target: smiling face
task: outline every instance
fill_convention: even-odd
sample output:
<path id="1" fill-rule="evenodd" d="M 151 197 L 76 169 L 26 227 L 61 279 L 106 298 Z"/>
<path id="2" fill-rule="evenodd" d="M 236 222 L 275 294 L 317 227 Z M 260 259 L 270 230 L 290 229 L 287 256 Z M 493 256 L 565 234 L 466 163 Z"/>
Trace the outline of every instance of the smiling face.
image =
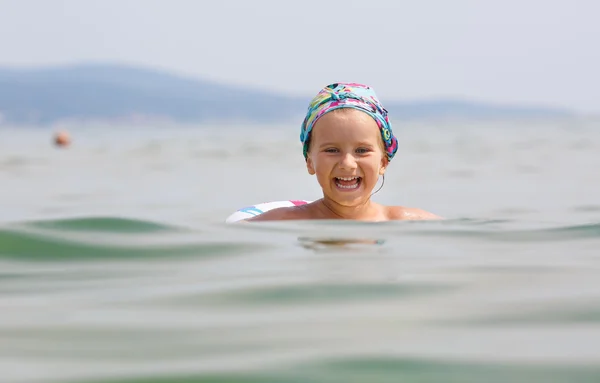
<path id="1" fill-rule="evenodd" d="M 318 120 L 313 129 L 307 161 L 307 168 L 309 173 L 316 176 L 324 194 L 324 198 L 343 206 L 355 206 L 368 201 L 380 175 L 384 174 L 388 161 L 383 147 L 383 143 L 378 125 L 372 117 L 365 113 L 355 109 L 347 108 L 342 108 L 327 113 Z"/>

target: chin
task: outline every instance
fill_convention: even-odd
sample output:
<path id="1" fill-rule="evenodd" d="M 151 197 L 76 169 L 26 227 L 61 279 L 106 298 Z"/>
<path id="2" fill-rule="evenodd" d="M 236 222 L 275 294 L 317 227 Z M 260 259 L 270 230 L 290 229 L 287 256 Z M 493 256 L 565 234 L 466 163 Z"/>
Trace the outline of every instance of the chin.
<path id="1" fill-rule="evenodd" d="M 341 206 L 348 207 L 353 207 L 358 206 L 364 203 L 369 200 L 369 195 L 364 193 L 355 196 L 343 195 L 339 193 L 334 192 L 326 196 L 328 199 L 336 203 Z"/>

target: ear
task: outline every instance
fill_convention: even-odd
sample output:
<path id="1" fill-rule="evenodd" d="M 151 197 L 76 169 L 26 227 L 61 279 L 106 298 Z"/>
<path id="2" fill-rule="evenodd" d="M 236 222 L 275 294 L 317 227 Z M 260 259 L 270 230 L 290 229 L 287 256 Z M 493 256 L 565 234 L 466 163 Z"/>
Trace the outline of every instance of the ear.
<path id="1" fill-rule="evenodd" d="M 310 155 L 309 155 L 306 160 L 306 164 L 307 170 L 310 175 L 313 175 L 317 172 L 315 172 L 313 163 L 311 158 Z"/>
<path id="2" fill-rule="evenodd" d="M 384 174 L 389 163 L 388 157 L 384 155 L 382 158 L 379 170 L 379 175 L 383 175 Z"/>

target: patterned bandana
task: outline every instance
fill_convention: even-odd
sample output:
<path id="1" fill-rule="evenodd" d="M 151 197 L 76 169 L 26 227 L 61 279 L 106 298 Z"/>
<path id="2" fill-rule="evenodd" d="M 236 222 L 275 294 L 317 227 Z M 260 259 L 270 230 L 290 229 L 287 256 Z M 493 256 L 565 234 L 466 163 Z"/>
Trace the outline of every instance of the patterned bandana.
<path id="1" fill-rule="evenodd" d="M 345 108 L 352 108 L 363 111 L 371 116 L 377 123 L 379 127 L 386 151 L 387 157 L 390 161 L 394 156 L 398 148 L 398 142 L 392 131 L 391 125 L 388 118 L 387 112 L 379 101 L 373 89 L 365 85 L 354 83 L 334 83 L 323 88 L 313 99 L 309 105 L 307 113 L 301 128 L 300 140 L 303 144 L 303 152 L 306 160 L 308 153 L 308 146 L 311 132 L 318 119 L 327 113 L 336 109 Z"/>

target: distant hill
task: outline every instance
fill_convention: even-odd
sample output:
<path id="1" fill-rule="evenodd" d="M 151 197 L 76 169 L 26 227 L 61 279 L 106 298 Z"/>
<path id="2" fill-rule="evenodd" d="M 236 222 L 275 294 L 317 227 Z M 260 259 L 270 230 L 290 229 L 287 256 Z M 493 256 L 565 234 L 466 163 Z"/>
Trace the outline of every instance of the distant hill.
<path id="1" fill-rule="evenodd" d="M 138 116 L 167 119 L 184 122 L 196 122 L 222 120 L 241 120 L 263 122 L 281 119 L 300 118 L 304 113 L 311 95 L 304 97 L 293 97 L 201 80 L 186 78 L 154 70 L 114 65 L 80 65 L 53 68 L 31 69 L 0 69 L 0 120 L 13 123 L 46 124 L 66 119 L 97 120 L 125 119 Z M 383 102 L 394 119 L 436 118 L 445 117 L 469 118 L 510 117 L 549 117 L 569 115 L 568 111 L 549 108 L 531 108 L 515 106 L 497 106 L 479 103 L 445 100 L 403 103 Z"/>

